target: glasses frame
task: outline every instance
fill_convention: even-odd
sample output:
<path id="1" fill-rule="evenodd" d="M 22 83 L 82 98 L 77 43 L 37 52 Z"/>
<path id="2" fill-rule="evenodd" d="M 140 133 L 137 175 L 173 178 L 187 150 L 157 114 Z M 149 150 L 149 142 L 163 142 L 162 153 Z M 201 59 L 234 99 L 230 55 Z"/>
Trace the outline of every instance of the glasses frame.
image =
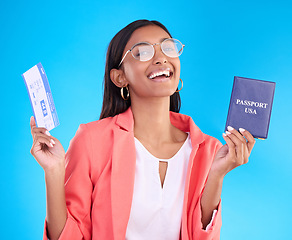
<path id="1" fill-rule="evenodd" d="M 133 56 L 132 51 L 136 46 L 142 43 L 148 44 L 148 45 L 152 46 L 153 50 L 153 54 L 151 58 L 148 60 L 144 60 L 147 61 L 148 61 L 152 59 L 155 53 L 155 49 L 154 46 L 158 45 L 162 45 L 165 41 L 172 40 L 178 41 L 182 46 L 182 48 L 178 54 L 180 54 L 176 57 L 178 57 L 182 54 L 183 50 L 183 48 L 186 46 L 183 44 L 178 40 L 174 38 L 168 38 L 164 39 L 161 43 L 156 43 L 152 44 L 147 42 L 140 42 L 133 45 L 131 49 L 127 50 L 127 51 L 124 55 L 118 66 L 118 68 L 120 67 L 125 58 L 130 51 L 131 53 L 131 55 L 137 60 L 139 59 L 137 59 Z M 162 48 L 161 47 L 162 52 L 167 56 L 173 58 L 175 57 L 168 56 L 165 52 L 164 52 Z M 139 61 L 141 61 L 140 59 Z"/>

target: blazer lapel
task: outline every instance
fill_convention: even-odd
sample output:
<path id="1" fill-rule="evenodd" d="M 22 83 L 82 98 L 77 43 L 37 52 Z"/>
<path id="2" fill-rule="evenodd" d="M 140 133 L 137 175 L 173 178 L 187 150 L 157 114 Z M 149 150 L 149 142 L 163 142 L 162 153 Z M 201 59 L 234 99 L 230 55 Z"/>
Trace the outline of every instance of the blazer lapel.
<path id="1" fill-rule="evenodd" d="M 190 156 L 189 161 L 186 179 L 184 198 L 183 209 L 182 223 L 181 234 L 181 239 L 192 239 L 192 216 L 189 216 L 190 207 L 191 201 L 194 195 L 198 193 L 201 190 L 195 187 L 199 185 L 197 182 L 199 181 L 200 169 L 196 168 L 201 164 L 199 162 L 200 159 L 196 157 L 197 152 L 199 148 L 200 144 L 204 142 L 204 136 L 200 129 L 198 128 L 190 117 L 185 115 L 171 112 L 170 117 L 172 124 L 176 127 L 185 132 L 189 132 L 190 134 L 192 146 L 192 151 Z M 197 166 L 194 169 L 193 166 Z"/>
<path id="2" fill-rule="evenodd" d="M 135 173 L 136 156 L 134 139 L 133 128 L 133 116 L 130 108 L 123 113 L 118 115 L 116 123 L 117 127 L 114 129 L 113 136 L 112 170 L 111 181 L 111 193 L 112 207 L 113 229 L 114 239 L 125 239 L 125 236 L 130 213 L 131 205 L 132 201 Z"/>

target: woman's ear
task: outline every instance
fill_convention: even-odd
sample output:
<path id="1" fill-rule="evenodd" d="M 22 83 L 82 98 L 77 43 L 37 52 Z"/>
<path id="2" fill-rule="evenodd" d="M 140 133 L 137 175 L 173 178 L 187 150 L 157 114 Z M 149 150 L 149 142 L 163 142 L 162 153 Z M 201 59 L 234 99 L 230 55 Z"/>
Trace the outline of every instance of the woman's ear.
<path id="1" fill-rule="evenodd" d="M 110 74 L 110 78 L 113 83 L 118 87 L 121 88 L 127 85 L 128 85 L 128 83 L 124 75 L 124 72 L 122 70 L 116 69 L 111 69 Z"/>

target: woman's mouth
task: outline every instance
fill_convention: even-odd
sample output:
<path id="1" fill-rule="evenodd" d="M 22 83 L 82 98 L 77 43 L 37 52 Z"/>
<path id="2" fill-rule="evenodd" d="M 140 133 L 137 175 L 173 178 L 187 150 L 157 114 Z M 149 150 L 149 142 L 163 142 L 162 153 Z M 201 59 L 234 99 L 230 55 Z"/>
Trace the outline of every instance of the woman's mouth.
<path id="1" fill-rule="evenodd" d="M 170 80 L 171 76 L 172 78 L 173 72 L 168 68 L 166 69 L 160 69 L 152 72 L 147 76 L 148 78 L 149 79 L 156 82 L 162 82 Z"/>

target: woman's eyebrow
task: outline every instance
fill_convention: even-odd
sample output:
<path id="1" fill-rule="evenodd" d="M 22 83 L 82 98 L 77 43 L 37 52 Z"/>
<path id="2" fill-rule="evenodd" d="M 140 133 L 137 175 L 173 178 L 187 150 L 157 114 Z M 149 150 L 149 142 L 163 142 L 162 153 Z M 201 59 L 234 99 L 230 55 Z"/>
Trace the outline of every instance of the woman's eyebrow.
<path id="1" fill-rule="evenodd" d="M 160 42 L 162 42 L 167 39 L 169 39 L 169 37 L 165 37 L 165 38 L 160 39 Z"/>
<path id="2" fill-rule="evenodd" d="M 136 43 L 132 46 L 134 46 L 145 43 L 150 43 L 146 41 L 141 41 Z M 161 38 L 159 42 L 161 43 L 162 42 L 167 39 L 170 39 L 170 37 L 164 37 L 166 38 Z"/>

